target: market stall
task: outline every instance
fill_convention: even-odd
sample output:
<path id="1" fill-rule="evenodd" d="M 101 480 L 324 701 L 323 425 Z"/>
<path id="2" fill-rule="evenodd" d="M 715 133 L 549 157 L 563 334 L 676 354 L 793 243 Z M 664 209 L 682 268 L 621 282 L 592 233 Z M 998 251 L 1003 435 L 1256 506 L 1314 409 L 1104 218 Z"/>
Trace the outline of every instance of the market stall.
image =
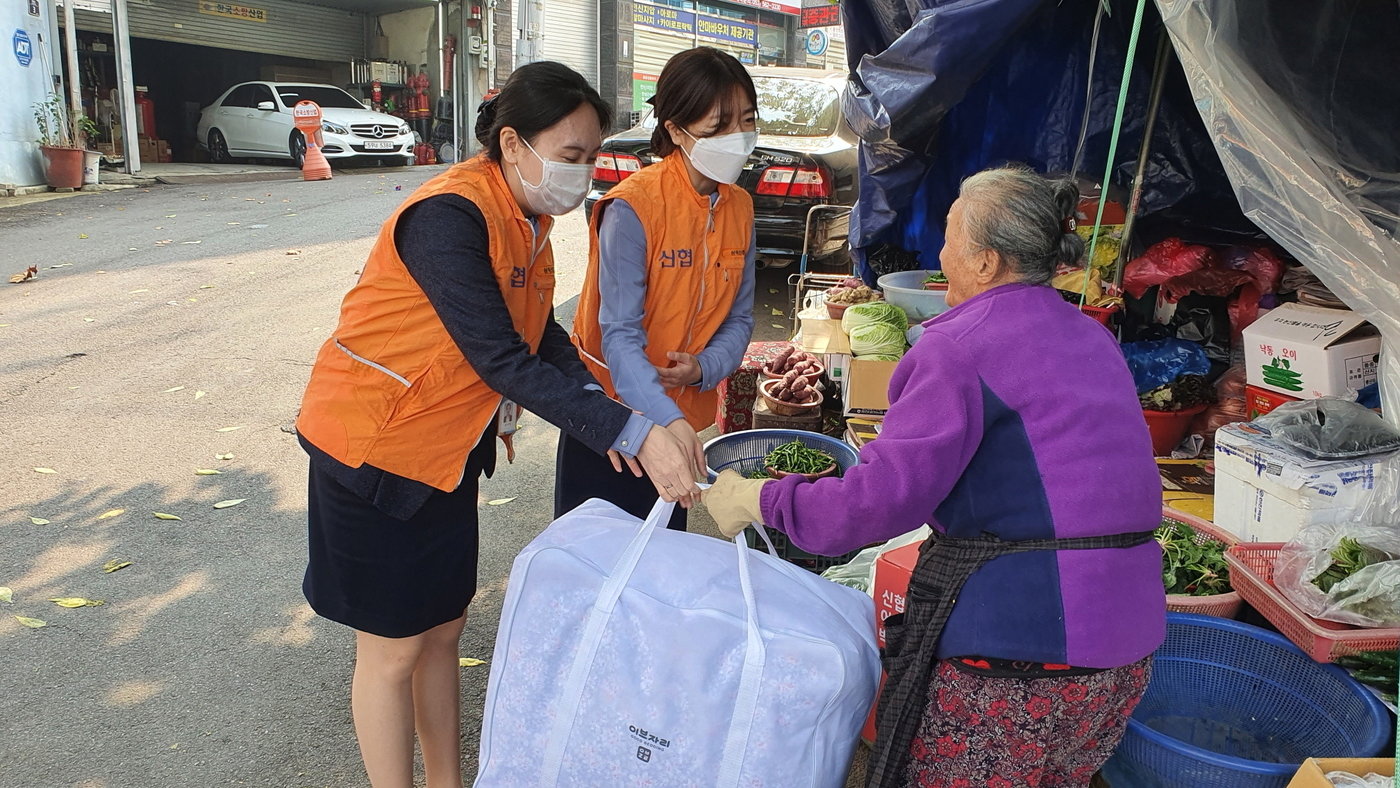
<path id="1" fill-rule="evenodd" d="M 1163 478 L 1163 583 L 1173 617 L 1159 657 L 1159 674 L 1105 775 L 1113 785 L 1333 785 L 1309 758 L 1389 754 L 1394 717 L 1376 711 L 1378 698 L 1394 713 L 1400 624 L 1400 473 L 1400 368 L 1393 351 L 1400 332 L 1400 194 L 1393 137 L 1400 89 L 1396 74 L 1400 14 L 1355 3 L 1280 17 L 1258 2 L 1060 4 L 1023 1 L 912 4 L 854 0 L 843 5 L 853 72 L 845 112 L 861 137 L 861 197 L 852 221 L 857 280 L 801 274 L 793 278 L 794 352 L 812 354 L 827 419 L 810 423 L 858 448 L 879 437 L 890 376 L 921 323 L 946 309 L 938 263 L 945 217 L 963 177 L 1007 161 L 1025 162 L 1038 171 L 1073 174 L 1082 185 L 1077 230 L 1087 244 L 1084 259 L 1061 270 L 1052 285 L 1121 340 Z M 898 611 L 919 548 L 914 544 L 874 546 L 826 575 L 871 590 L 881 619 Z M 1295 725 L 1266 723 L 1258 710 L 1303 707 L 1323 715 Z M 1319 739 L 1304 732 L 1343 718 L 1371 721 L 1340 738 Z M 1276 696 L 1220 678 L 1243 671 L 1279 688 Z M 1210 732 L 1206 718 L 1230 719 L 1239 712 L 1236 733 Z M 732 399 L 721 406 L 721 427 L 738 406 Z M 757 364 L 752 374 L 792 374 Z M 1193 694 L 1203 684 L 1215 699 Z"/>

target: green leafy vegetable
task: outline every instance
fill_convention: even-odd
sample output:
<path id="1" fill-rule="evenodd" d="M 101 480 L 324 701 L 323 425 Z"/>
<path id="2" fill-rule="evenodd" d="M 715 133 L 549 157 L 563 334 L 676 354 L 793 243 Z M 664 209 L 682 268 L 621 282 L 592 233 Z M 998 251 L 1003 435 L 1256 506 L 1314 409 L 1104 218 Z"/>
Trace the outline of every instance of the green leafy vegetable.
<path id="1" fill-rule="evenodd" d="M 924 281 L 925 284 L 943 284 L 948 282 L 947 277 L 940 271 L 933 271 Z"/>
<path id="2" fill-rule="evenodd" d="M 1382 550 L 1364 545 L 1352 538 L 1342 538 L 1337 547 L 1331 551 L 1332 563 L 1329 567 L 1311 581 L 1316 586 L 1325 593 L 1330 592 L 1334 586 L 1369 565 L 1391 560 L 1390 555 Z"/>
<path id="3" fill-rule="evenodd" d="M 873 324 L 884 324 L 896 329 L 902 334 L 907 330 L 909 323 L 907 314 L 901 307 L 882 301 L 854 305 L 847 309 L 841 319 L 843 330 L 850 335 L 857 327 Z"/>
<path id="4" fill-rule="evenodd" d="M 1167 594 L 1204 596 L 1231 592 L 1228 567 L 1224 559 L 1225 544 L 1199 534 L 1187 524 L 1165 519 L 1154 534 L 1163 551 L 1163 581 Z"/>
<path id="5" fill-rule="evenodd" d="M 807 447 L 797 439 L 779 446 L 765 456 L 764 465 L 786 473 L 808 474 L 819 473 L 831 467 L 836 462 L 829 453 Z"/>
<path id="6" fill-rule="evenodd" d="M 850 333 L 850 342 L 853 356 L 860 357 L 873 355 L 892 356 L 902 356 L 907 346 L 904 329 L 896 328 L 886 323 L 872 323 L 855 327 Z"/>

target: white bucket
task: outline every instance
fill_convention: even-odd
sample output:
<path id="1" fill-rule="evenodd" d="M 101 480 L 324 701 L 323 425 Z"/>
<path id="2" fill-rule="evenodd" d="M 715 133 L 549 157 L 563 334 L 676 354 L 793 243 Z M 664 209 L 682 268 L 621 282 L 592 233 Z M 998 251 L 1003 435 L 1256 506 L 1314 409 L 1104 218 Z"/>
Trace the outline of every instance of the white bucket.
<path id="1" fill-rule="evenodd" d="M 84 185 L 99 184 L 100 165 L 102 154 L 100 151 L 84 150 L 83 181 Z"/>

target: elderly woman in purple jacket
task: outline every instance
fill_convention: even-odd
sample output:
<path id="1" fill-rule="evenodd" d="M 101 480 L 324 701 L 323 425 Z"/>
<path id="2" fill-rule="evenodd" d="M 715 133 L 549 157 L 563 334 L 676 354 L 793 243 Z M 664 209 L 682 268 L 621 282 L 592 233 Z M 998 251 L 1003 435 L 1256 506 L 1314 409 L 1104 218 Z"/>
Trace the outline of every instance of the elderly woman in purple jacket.
<path id="1" fill-rule="evenodd" d="M 1074 231 L 1075 186 L 1008 166 L 968 177 L 947 217 L 946 243 L 940 255 L 951 310 L 933 319 L 899 365 L 890 384 L 890 408 L 881 433 L 841 479 L 752 481 L 726 471 L 704 501 L 728 537 L 757 521 L 778 529 L 804 550 L 832 556 L 930 524 L 935 532 L 922 546 L 903 614 L 888 620 L 885 663 L 889 676 L 880 699 L 870 785 L 984 788 L 1086 785 L 1115 748 L 1150 676 L 1150 656 L 1164 638 L 1165 620 L 1159 549 L 1150 534 L 1160 521 L 1160 483 L 1131 377 L 1114 337 L 1047 286 L 1058 264 L 1078 260 L 1084 246 Z"/>

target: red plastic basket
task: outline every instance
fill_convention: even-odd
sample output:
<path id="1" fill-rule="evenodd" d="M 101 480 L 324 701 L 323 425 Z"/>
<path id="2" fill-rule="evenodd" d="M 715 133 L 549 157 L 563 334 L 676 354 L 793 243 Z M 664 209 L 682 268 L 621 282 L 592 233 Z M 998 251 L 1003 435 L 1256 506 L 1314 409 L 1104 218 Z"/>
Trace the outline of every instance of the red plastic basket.
<path id="1" fill-rule="evenodd" d="M 1242 598 L 1252 606 L 1290 640 L 1318 662 L 1329 663 L 1340 657 L 1366 651 L 1394 651 L 1400 648 L 1400 628 L 1365 628 L 1311 618 L 1285 597 L 1273 584 L 1274 562 L 1284 543 L 1241 543 L 1233 546 L 1226 552 L 1226 561 L 1230 565 L 1232 585 Z"/>
<path id="2" fill-rule="evenodd" d="M 1244 602 L 1237 591 L 1233 590 L 1227 593 L 1199 596 L 1167 594 L 1167 610 L 1174 612 L 1191 613 L 1233 619 L 1238 613 Z M 1195 531 L 1197 544 L 1214 541 L 1231 547 L 1238 542 L 1237 538 L 1204 519 L 1164 507 L 1163 519 L 1189 525 Z"/>

